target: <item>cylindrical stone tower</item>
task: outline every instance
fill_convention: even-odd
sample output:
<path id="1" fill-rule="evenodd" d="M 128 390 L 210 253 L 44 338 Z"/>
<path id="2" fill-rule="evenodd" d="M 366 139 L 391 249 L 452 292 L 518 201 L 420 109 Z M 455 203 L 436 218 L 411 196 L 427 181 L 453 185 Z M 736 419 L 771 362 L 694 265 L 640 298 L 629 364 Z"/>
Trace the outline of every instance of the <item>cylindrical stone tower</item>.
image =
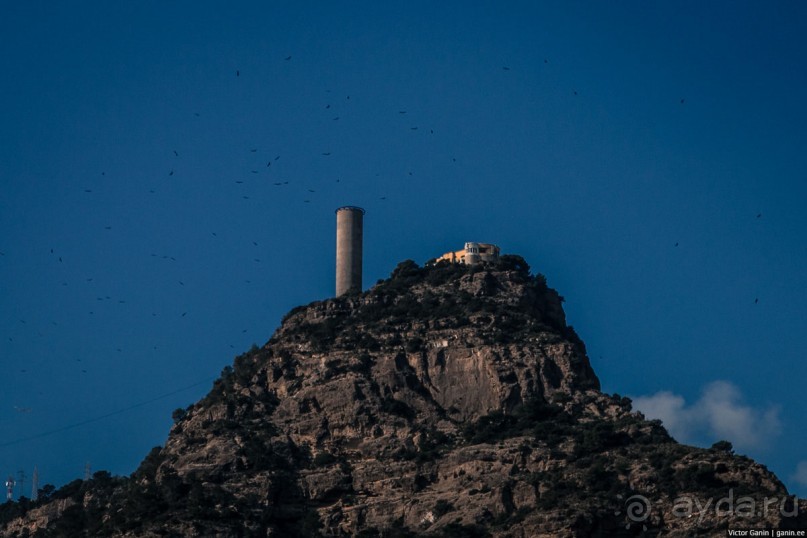
<path id="1" fill-rule="evenodd" d="M 351 290 L 362 291 L 362 259 L 363 221 L 364 209 L 352 206 L 345 206 L 336 209 L 337 221 L 336 246 L 336 297 L 340 296 Z"/>

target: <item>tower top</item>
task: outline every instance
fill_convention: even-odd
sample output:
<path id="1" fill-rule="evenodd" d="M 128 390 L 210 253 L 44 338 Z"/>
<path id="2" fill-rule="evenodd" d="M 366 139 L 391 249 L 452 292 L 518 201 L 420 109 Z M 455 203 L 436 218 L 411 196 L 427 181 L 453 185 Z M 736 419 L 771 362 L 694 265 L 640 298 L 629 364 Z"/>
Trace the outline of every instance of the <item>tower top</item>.
<path id="1" fill-rule="evenodd" d="M 354 211 L 358 211 L 362 213 L 360 214 L 365 214 L 366 212 L 363 208 L 356 206 L 343 206 L 338 208 L 334 211 L 337 213 L 344 210 Z"/>

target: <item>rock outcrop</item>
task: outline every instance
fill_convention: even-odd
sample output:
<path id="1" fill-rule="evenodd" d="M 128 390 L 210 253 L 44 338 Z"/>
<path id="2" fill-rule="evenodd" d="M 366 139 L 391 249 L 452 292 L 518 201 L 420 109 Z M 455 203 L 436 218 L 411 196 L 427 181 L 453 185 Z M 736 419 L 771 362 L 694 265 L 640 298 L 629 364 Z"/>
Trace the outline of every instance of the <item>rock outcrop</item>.
<path id="1" fill-rule="evenodd" d="M 659 424 L 632 412 L 629 399 L 603 394 L 582 342 L 565 320 L 561 298 L 517 256 L 504 256 L 498 264 L 473 267 L 442 265 L 421 268 L 407 261 L 369 291 L 319 302 L 292 310 L 266 345 L 237 357 L 203 400 L 176 414 L 166 445 L 154 449 L 130 478 L 117 478 L 99 472 L 88 482 L 77 481 L 0 527 L 0 536 L 482 536 L 511 537 L 562 536 L 659 536 L 724 535 L 728 526 L 792 528 L 807 525 L 807 503 L 788 497 L 784 485 L 763 466 L 733 453 L 727 443 L 707 450 L 677 444 Z M 730 497 L 732 506 L 720 512 L 714 504 Z"/>

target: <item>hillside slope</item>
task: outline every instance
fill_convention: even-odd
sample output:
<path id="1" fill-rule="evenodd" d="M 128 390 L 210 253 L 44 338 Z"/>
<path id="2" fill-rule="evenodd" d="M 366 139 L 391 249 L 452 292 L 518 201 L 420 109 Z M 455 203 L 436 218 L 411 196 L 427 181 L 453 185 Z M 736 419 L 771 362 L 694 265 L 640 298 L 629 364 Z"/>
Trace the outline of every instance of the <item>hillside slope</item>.
<path id="1" fill-rule="evenodd" d="M 177 413 L 165 446 L 154 448 L 131 478 L 112 477 L 102 471 L 86 482 L 76 481 L 35 505 L 5 507 L 0 514 L 0 536 L 485 536 L 508 537 L 565 536 L 724 536 L 727 526 L 807 527 L 807 502 L 795 507 L 783 484 L 762 465 L 732 453 L 729 446 L 701 449 L 677 444 L 659 423 L 632 412 L 629 399 L 602 394 L 582 341 L 566 322 L 560 297 L 517 256 L 505 256 L 498 264 L 474 267 L 443 265 L 420 268 L 412 262 L 400 263 L 391 276 L 366 292 L 318 302 L 292 310 L 266 345 L 237 357 L 203 400 Z M 681 504 L 682 496 L 702 504 L 732 495 L 732 514 Z"/>

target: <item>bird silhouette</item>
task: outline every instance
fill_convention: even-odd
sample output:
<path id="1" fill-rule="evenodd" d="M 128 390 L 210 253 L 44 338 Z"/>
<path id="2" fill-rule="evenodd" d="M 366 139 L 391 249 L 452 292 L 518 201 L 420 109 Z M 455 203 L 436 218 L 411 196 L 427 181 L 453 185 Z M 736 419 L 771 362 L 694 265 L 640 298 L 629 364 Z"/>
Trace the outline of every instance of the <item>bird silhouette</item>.
<path id="1" fill-rule="evenodd" d="M 677 241 L 674 246 L 677 247 L 679 246 L 679 244 Z"/>
<path id="2" fill-rule="evenodd" d="M 169 172 L 169 176 L 173 176 L 174 175 L 174 171 L 172 170 Z"/>
<path id="3" fill-rule="evenodd" d="M 85 189 L 84 192 L 89 193 L 90 193 L 93 191 L 89 189 Z"/>
<path id="4" fill-rule="evenodd" d="M 236 70 L 236 75 L 237 77 L 240 76 L 240 71 L 238 70 Z"/>
<path id="5" fill-rule="evenodd" d="M 510 70 L 510 68 L 505 66 L 504 65 L 503 70 L 508 71 Z"/>
<path id="6" fill-rule="evenodd" d="M 757 218 L 761 218 L 762 216 L 761 212 L 760 214 L 759 212 L 756 217 Z"/>
<path id="7" fill-rule="evenodd" d="M 313 192 L 317 192 L 316 191 L 312 189 L 308 189 L 308 192 L 315 193 Z"/>
<path id="8" fill-rule="evenodd" d="M 322 155 L 326 156 L 330 156 L 332 154 L 329 152 L 323 152 Z"/>
<path id="9" fill-rule="evenodd" d="M 174 156 L 178 156 L 178 152 L 175 150 L 173 150 L 173 153 L 176 155 Z"/>
<path id="10" fill-rule="evenodd" d="M 287 61 L 289 61 L 292 57 L 293 56 L 289 56 L 284 59 Z"/>
<path id="11" fill-rule="evenodd" d="M 758 304 L 759 300 L 758 298 L 755 298 L 754 304 Z"/>
<path id="12" fill-rule="evenodd" d="M 685 103 L 685 99 L 681 98 L 683 99 L 680 99 L 680 104 L 684 104 Z"/>

